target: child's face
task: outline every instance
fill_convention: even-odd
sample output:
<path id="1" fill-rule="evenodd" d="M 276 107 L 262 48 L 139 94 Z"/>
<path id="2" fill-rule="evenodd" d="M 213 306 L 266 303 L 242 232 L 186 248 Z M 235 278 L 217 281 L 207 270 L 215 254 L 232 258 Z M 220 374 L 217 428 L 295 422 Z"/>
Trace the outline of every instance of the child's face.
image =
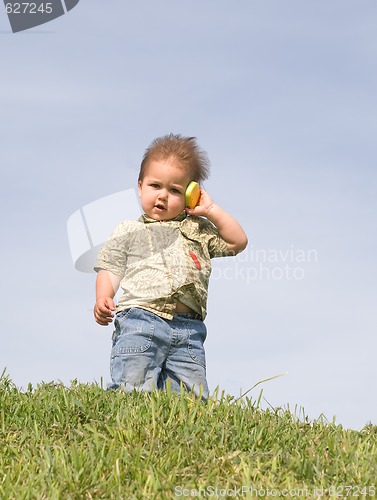
<path id="1" fill-rule="evenodd" d="M 170 158 L 165 160 L 151 161 L 146 170 L 143 180 L 138 183 L 139 194 L 144 212 L 150 217 L 156 220 L 169 220 L 174 218 L 180 214 L 185 207 L 185 191 L 190 181 L 189 174 L 176 163 L 175 159 Z"/>

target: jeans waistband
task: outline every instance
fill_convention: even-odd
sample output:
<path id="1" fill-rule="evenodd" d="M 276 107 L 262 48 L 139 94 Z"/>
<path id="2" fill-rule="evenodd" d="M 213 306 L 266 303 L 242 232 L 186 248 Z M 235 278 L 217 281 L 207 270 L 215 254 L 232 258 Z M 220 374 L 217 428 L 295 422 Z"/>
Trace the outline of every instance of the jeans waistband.
<path id="1" fill-rule="evenodd" d="M 202 316 L 198 313 L 194 312 L 177 312 L 173 314 L 175 315 L 173 316 L 178 316 L 185 317 L 193 319 L 197 319 L 202 320 Z"/>

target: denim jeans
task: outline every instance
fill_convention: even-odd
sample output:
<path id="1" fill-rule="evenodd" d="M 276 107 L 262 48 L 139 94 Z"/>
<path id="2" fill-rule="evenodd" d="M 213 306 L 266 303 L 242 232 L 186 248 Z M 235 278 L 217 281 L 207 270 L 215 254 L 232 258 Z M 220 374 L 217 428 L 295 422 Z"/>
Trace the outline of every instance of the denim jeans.
<path id="1" fill-rule="evenodd" d="M 173 320 L 166 320 L 151 312 L 140 308 L 131 308 L 117 313 L 114 323 L 115 329 L 113 334 L 110 367 L 112 382 L 108 389 L 122 388 L 128 393 L 135 389 L 149 391 L 153 389 L 164 389 L 170 379 L 171 389 L 179 393 L 181 385 L 187 390 L 204 399 L 208 397 L 208 389 L 206 377 L 204 342 L 207 334 L 205 325 L 201 319 L 196 319 L 189 313 L 183 313 L 175 314 Z"/>

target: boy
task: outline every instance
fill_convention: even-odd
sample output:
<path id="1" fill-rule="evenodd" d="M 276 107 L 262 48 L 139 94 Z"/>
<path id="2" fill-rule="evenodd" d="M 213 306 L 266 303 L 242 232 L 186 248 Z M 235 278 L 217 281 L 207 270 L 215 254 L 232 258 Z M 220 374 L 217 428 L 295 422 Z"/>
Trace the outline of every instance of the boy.
<path id="1" fill-rule="evenodd" d="M 164 388 L 169 379 L 173 391 L 179 392 L 181 385 L 204 399 L 209 396 L 206 378 L 204 343 L 206 336 L 205 320 L 208 284 L 211 268 L 210 258 L 235 255 L 247 247 L 247 238 L 239 223 L 215 203 L 205 190 L 201 188 L 199 202 L 193 210 L 185 206 L 185 191 L 191 180 L 199 182 L 208 177 L 209 162 L 205 152 L 199 149 L 195 138 L 171 134 L 154 140 L 145 153 L 138 178 L 138 191 L 144 213 L 137 221 L 125 221 L 116 228 L 99 253 L 95 268 L 98 273 L 96 283 L 95 321 L 101 325 L 107 325 L 113 320 L 115 308 L 113 299 L 120 285 L 123 291 L 116 308 L 110 366 L 112 384 L 108 387 L 115 389 L 121 387 L 128 392 L 134 389 L 150 391 L 154 388 Z"/>

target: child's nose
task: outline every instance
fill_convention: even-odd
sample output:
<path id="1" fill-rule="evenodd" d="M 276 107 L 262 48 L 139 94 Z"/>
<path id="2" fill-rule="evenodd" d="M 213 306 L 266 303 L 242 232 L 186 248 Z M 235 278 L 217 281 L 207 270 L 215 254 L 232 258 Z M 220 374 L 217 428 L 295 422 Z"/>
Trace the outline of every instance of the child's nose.
<path id="1" fill-rule="evenodd" d="M 168 194 L 168 191 L 165 189 L 161 189 L 159 193 L 159 198 L 162 199 L 166 199 Z"/>

